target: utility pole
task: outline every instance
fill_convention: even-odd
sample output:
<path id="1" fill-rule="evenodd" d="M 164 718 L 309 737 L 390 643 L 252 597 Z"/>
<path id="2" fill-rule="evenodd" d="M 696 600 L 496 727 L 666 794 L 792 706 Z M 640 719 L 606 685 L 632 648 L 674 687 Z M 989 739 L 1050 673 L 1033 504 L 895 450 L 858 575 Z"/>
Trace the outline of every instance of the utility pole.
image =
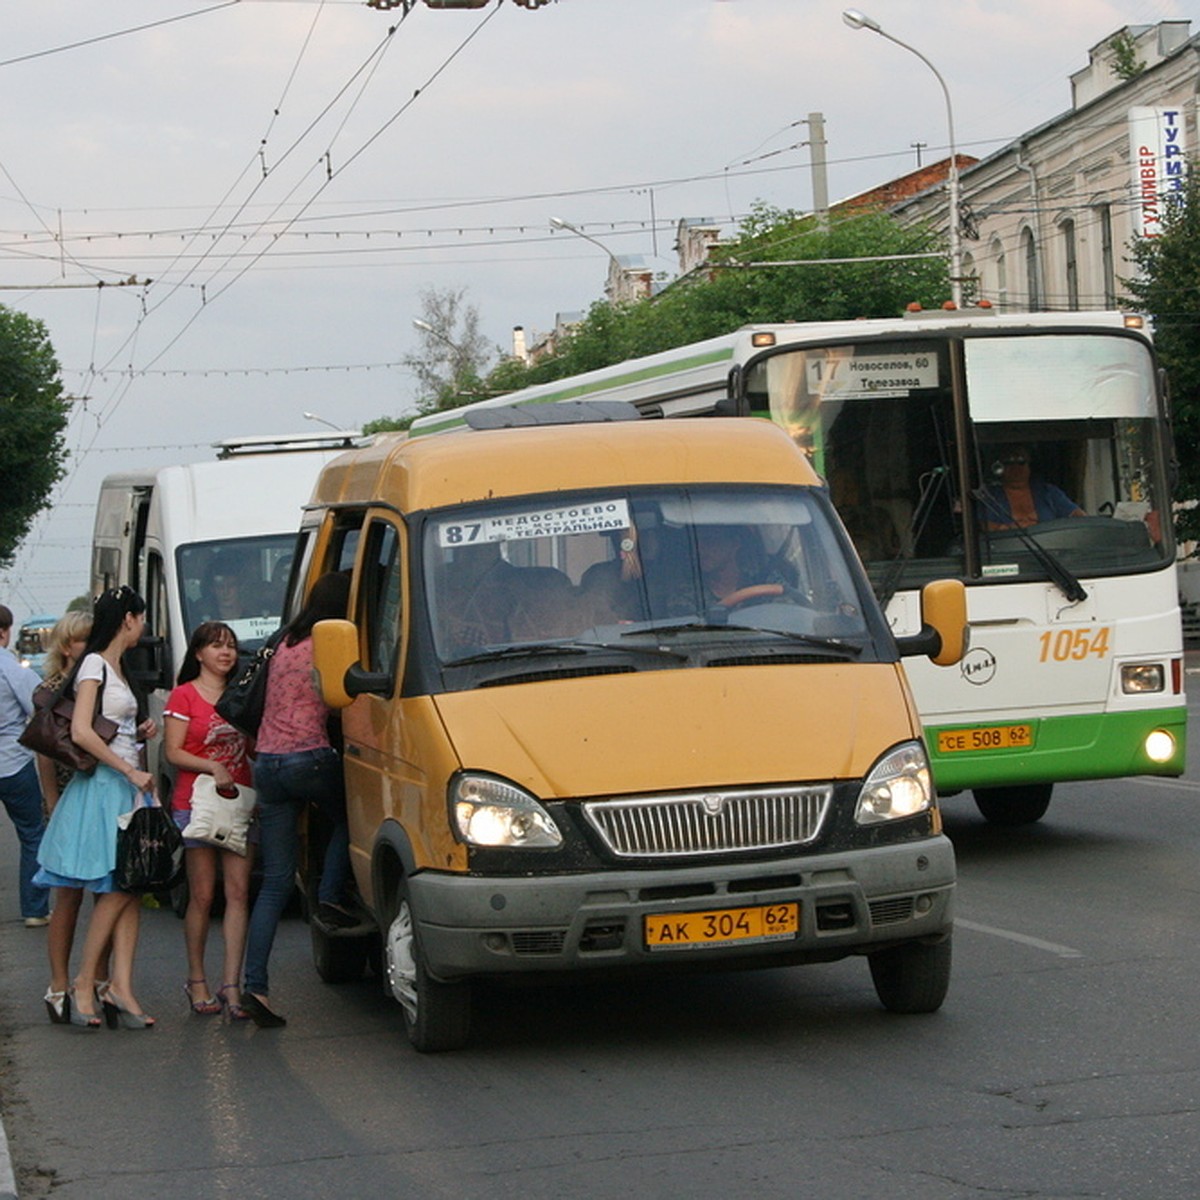
<path id="1" fill-rule="evenodd" d="M 813 210 L 821 227 L 827 223 L 829 204 L 826 159 L 826 141 L 824 133 L 824 118 L 822 112 L 809 112 L 806 122 L 809 128 L 810 165 L 812 178 Z"/>

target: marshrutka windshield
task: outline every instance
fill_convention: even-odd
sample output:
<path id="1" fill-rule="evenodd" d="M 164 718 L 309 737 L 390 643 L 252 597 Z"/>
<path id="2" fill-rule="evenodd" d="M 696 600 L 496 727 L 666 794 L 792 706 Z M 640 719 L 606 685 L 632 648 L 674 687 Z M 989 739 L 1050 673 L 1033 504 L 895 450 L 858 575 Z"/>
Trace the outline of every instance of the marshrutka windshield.
<path id="1" fill-rule="evenodd" d="M 1104 333 L 1057 333 L 964 338 L 920 337 L 779 352 L 759 362 L 749 375 L 752 408 L 769 412 L 812 457 L 877 587 L 887 577 L 907 588 L 947 575 L 1011 581 L 1046 578 L 1046 568 L 1028 534 L 1074 575 L 1125 573 L 1156 569 L 1173 559 L 1170 512 L 1151 354 L 1140 338 Z M 962 418 L 957 422 L 953 382 L 957 355 Z"/>
<path id="2" fill-rule="evenodd" d="M 242 650 L 254 650 L 281 625 L 285 588 L 295 545 L 295 534 L 281 534 L 184 545 L 177 550 L 177 568 L 186 629 L 190 634 L 202 621 L 222 621 L 233 629 Z"/>
<path id="3" fill-rule="evenodd" d="M 461 507 L 432 514 L 424 525 L 423 560 L 436 653 L 445 665 L 469 659 L 489 650 L 554 645 L 635 647 L 641 633 L 705 640 L 728 629 L 728 636 L 746 638 L 761 630 L 777 642 L 782 634 L 863 642 L 868 632 L 857 590 L 826 512 L 807 488 L 694 488 L 556 495 Z"/>

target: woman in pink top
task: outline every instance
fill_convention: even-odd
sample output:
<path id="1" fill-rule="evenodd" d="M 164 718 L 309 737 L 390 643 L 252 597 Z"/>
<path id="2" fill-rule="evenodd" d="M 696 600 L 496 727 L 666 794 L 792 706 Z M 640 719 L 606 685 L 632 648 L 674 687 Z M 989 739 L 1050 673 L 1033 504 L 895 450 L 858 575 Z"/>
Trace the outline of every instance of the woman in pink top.
<path id="1" fill-rule="evenodd" d="M 298 818 L 311 802 L 329 819 L 332 829 L 318 888 L 318 916 L 328 924 L 355 924 L 355 919 L 343 905 L 350 874 L 348 830 L 341 756 L 331 745 L 326 727 L 330 711 L 319 696 L 313 676 L 312 628 L 320 620 L 347 617 L 349 576 L 330 572 L 315 582 L 306 607 L 289 623 L 269 662 L 263 719 L 257 737 L 254 776 L 258 797 L 263 881 L 251 914 L 247 944 L 242 1005 L 261 1028 L 285 1025 L 285 1019 L 269 1007 L 268 962 L 278 922 L 293 889 L 296 867 Z"/>
<path id="2" fill-rule="evenodd" d="M 203 622 L 193 633 L 174 688 L 164 709 L 164 747 L 166 759 L 178 769 L 171 800 L 175 822 L 182 830 L 190 821 L 192 792 L 198 775 L 210 774 L 218 786 L 234 783 L 250 787 L 249 740 L 217 714 L 214 707 L 238 663 L 237 639 L 232 629 L 221 621 Z M 192 1011 L 199 1015 L 217 1015 L 226 1004 L 232 1020 L 248 1017 L 239 1001 L 239 981 L 248 923 L 248 896 L 253 854 L 252 847 L 243 855 L 189 838 L 184 842 L 189 895 L 184 927 L 189 972 L 185 988 Z M 209 991 L 204 962 L 211 910 L 216 888 L 219 855 L 225 905 L 223 923 L 224 948 L 223 983 L 215 995 Z"/>

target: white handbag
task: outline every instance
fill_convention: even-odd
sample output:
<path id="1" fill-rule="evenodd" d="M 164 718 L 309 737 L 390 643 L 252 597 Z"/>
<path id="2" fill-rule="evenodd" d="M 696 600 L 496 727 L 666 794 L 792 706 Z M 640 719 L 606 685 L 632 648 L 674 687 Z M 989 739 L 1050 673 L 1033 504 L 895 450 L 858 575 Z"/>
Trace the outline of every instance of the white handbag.
<path id="1" fill-rule="evenodd" d="M 191 817 L 183 833 L 184 838 L 199 840 L 244 856 L 247 852 L 247 837 L 250 823 L 256 803 L 256 793 L 252 788 L 234 784 L 227 789 L 235 794 L 223 795 L 219 790 L 212 775 L 202 774 L 195 779 L 191 800 Z"/>

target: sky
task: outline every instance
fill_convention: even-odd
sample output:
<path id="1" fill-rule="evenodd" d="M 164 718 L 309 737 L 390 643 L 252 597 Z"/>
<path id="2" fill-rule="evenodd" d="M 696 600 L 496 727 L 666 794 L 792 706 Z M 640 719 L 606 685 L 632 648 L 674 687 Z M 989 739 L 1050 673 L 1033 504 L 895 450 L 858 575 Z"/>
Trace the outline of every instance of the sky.
<path id="1" fill-rule="evenodd" d="M 18 616 L 58 612 L 87 589 L 91 523 L 101 479 L 109 473 L 211 458 L 219 439 L 348 428 L 413 410 L 415 381 L 401 360 L 419 350 L 423 292 L 462 290 L 498 355 L 511 349 L 514 325 L 533 338 L 601 298 L 610 254 L 641 254 L 670 277 L 679 220 L 716 220 L 731 232 L 756 203 L 808 211 L 813 200 L 807 116 L 823 114 L 831 200 L 870 188 L 948 154 L 946 103 L 933 72 L 912 52 L 841 21 L 842 5 L 821 0 L 557 0 L 535 11 L 501 0 L 476 10 L 374 9 L 356 0 L 106 0 L 101 4 L 8 1 L 0 17 L 0 303 L 44 321 L 72 401 L 67 476 L 0 581 L 0 599 Z M 862 0 L 865 13 L 936 66 L 951 95 L 958 151 L 981 157 L 1070 108 L 1069 74 L 1087 66 L 1089 49 L 1123 26 L 1189 19 L 1200 33 L 1200 0 Z M 596 240 L 549 227 L 557 216 Z"/>

